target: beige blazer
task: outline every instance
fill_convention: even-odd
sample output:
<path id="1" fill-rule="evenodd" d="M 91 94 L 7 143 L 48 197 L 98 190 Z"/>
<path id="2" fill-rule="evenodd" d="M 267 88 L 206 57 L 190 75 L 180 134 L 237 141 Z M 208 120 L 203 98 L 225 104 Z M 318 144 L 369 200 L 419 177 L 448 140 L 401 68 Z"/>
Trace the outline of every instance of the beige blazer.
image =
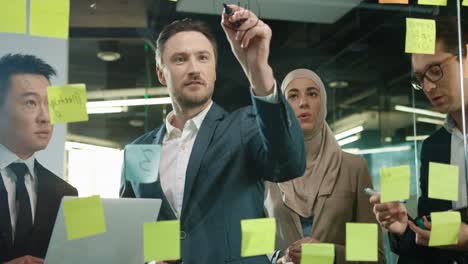
<path id="1" fill-rule="evenodd" d="M 323 184 L 334 183 L 334 188 L 324 188 L 321 186 L 313 209 L 314 215 L 312 229 L 310 236 L 322 242 L 335 244 L 335 263 L 349 263 L 345 261 L 345 250 L 346 222 L 377 223 L 370 204 L 368 196 L 362 192 L 365 187 L 372 187 L 371 179 L 369 174 L 366 160 L 361 157 L 344 152 L 340 172 L 336 180 L 327 181 L 323 181 Z M 290 245 L 303 237 L 303 233 L 299 215 L 285 206 L 282 200 L 282 195 L 277 183 L 265 182 L 265 208 L 266 212 L 269 217 L 275 217 L 277 222 L 277 229 L 276 246 L 278 250 L 285 250 Z M 378 263 L 386 263 L 383 246 L 381 227 L 379 227 L 379 238 Z M 326 193 L 322 190 L 331 190 L 331 193 Z"/>

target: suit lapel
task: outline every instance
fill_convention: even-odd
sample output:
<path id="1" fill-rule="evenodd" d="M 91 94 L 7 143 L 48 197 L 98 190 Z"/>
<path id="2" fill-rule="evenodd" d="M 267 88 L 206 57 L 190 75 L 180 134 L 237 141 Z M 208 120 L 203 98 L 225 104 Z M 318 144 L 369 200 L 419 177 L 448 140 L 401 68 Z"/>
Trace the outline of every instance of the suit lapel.
<path id="1" fill-rule="evenodd" d="M 185 216 L 187 212 L 188 204 L 190 200 L 191 192 L 199 170 L 202 160 L 212 138 L 214 134 L 216 128 L 219 123 L 218 121 L 224 117 L 225 111 L 220 107 L 217 104 L 213 103 L 212 107 L 207 114 L 199 130 L 193 146 L 186 172 L 186 176 L 183 200 L 183 204 L 182 209 L 181 218 Z"/>
<path id="2" fill-rule="evenodd" d="M 0 176 L 0 215 L 4 216 L 0 219 L 0 239 L 4 240 L 6 247 L 7 252 L 11 252 L 12 246 L 12 230 L 10 218 L 10 213 L 9 208 L 7 191 L 2 178 L 1 173 Z"/>
<path id="3" fill-rule="evenodd" d="M 51 186 L 52 184 L 49 180 L 49 172 L 46 170 L 36 161 L 35 166 L 37 181 L 37 198 L 33 229 L 30 242 L 34 243 L 39 236 L 41 232 L 41 228 L 54 225 L 53 221 L 56 217 L 56 213 L 54 210 L 55 206 L 51 203 L 57 199 L 57 192 L 61 191 Z"/>

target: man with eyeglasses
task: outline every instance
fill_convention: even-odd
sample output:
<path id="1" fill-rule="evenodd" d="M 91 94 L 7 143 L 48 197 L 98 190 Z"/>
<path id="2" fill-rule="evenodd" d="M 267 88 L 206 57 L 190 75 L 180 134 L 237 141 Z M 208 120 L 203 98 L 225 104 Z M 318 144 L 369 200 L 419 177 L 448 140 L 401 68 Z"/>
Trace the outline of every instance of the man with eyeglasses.
<path id="1" fill-rule="evenodd" d="M 434 55 L 418 54 L 412 54 L 411 58 L 413 71 L 411 83 L 414 88 L 423 92 L 429 100 L 436 111 L 447 114 L 445 125 L 433 134 L 423 142 L 421 153 L 420 183 L 421 195 L 418 201 L 418 219 L 413 219 L 408 215 L 406 207 L 399 202 L 380 203 L 380 195 L 373 195 L 369 201 L 374 204 L 374 212 L 379 223 L 388 230 L 392 249 L 399 257 L 398 263 L 468 263 L 468 224 L 466 224 L 466 213 L 467 201 L 465 175 L 462 108 L 467 109 L 468 92 L 466 89 L 468 85 L 467 78 L 464 78 L 464 106 L 461 99 L 460 62 L 466 67 L 466 46 L 463 44 L 463 58 L 459 58 L 457 21 L 456 17 L 441 17 L 436 19 L 436 49 Z M 429 162 L 435 162 L 456 165 L 460 168 L 459 176 L 460 180 L 459 199 L 455 202 L 428 198 L 428 182 Z M 431 225 L 427 218 L 432 212 L 447 211 L 449 210 L 458 210 L 462 212 L 462 222 L 459 234 L 458 244 L 444 247 L 428 247 Z M 462 40 L 466 41 L 468 37 L 468 26 L 462 25 Z M 422 224 L 416 225 L 417 220 Z"/>

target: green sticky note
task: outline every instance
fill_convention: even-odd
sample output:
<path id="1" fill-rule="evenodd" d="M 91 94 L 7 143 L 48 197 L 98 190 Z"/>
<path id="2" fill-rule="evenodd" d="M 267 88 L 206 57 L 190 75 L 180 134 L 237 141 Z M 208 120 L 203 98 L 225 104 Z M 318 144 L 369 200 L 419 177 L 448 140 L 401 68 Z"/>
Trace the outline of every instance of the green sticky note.
<path id="1" fill-rule="evenodd" d="M 447 0 L 419 0 L 418 3 L 420 5 L 429 5 L 446 6 L 447 4 Z"/>
<path id="2" fill-rule="evenodd" d="M 80 198 L 76 198 L 65 200 L 63 202 L 63 209 L 68 241 L 96 235 L 101 234 L 106 232 L 106 227 L 104 213 L 101 198 L 98 196 L 90 196 L 92 197 Z"/>
<path id="3" fill-rule="evenodd" d="M 241 254 L 242 258 L 243 257 L 262 255 L 274 253 L 275 249 L 276 223 L 275 218 L 260 218 L 258 219 L 249 219 L 241 220 L 242 239 Z"/>
<path id="4" fill-rule="evenodd" d="M 380 169 L 381 181 L 381 202 L 388 202 L 393 201 L 408 200 L 410 197 L 410 167 L 407 165 L 401 166 L 382 168 Z"/>
<path id="5" fill-rule="evenodd" d="M 428 195 L 429 198 L 457 201 L 458 200 L 459 182 L 459 170 L 458 166 L 440 163 L 430 162 L 429 165 L 429 177 L 428 182 L 429 186 Z"/>
<path id="6" fill-rule="evenodd" d="M 161 145 L 153 144 L 130 144 L 125 147 L 124 155 L 125 165 L 125 178 L 129 181 L 139 183 L 151 183 L 156 182 L 158 177 L 161 149 Z"/>
<path id="7" fill-rule="evenodd" d="M 461 219 L 460 212 L 456 211 L 452 211 L 448 212 L 435 212 L 431 213 L 431 232 L 429 242 L 429 246 L 440 246 L 453 245 L 458 243 L 458 237 L 461 224 Z"/>
<path id="8" fill-rule="evenodd" d="M 377 224 L 361 223 L 346 223 L 346 261 L 378 261 L 378 228 Z"/>
<path id="9" fill-rule="evenodd" d="M 26 34 L 26 0 L 0 0 L 0 32 Z"/>
<path id="10" fill-rule="evenodd" d="M 88 117 L 86 105 L 87 100 L 86 93 L 86 88 L 84 84 L 78 84 L 76 85 L 52 86 L 48 86 L 48 95 L 49 111 L 52 124 L 59 123 L 86 121 L 88 120 Z"/>
<path id="11" fill-rule="evenodd" d="M 68 39 L 69 29 L 69 24 L 70 4 L 69 0 L 31 0 L 30 7 L 30 34 L 36 36 L 40 36 L 65 39 Z"/>
<path id="12" fill-rule="evenodd" d="M 302 244 L 302 248 L 301 259 L 300 264 L 334 264 L 335 253 L 334 244 L 320 243 L 306 243 Z"/>
<path id="13" fill-rule="evenodd" d="M 407 53 L 430 54 L 435 54 L 436 38 L 436 33 L 435 20 L 429 19 L 424 19 L 406 18 L 406 39 L 405 52 Z"/>
<path id="14" fill-rule="evenodd" d="M 462 6 L 463 5 L 464 6 L 468 6 L 468 0 L 463 0 Z"/>
<path id="15" fill-rule="evenodd" d="M 144 261 L 148 262 L 156 260 L 157 261 L 163 261 L 176 260 L 180 259 L 180 220 L 171 220 L 169 221 L 164 221 L 152 222 L 144 223 Z"/>

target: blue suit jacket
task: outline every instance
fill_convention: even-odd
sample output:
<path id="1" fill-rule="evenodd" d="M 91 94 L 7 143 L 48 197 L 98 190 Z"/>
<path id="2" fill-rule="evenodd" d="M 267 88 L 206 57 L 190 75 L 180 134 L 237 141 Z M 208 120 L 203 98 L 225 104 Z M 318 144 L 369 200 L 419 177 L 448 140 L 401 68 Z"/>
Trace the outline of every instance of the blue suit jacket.
<path id="1" fill-rule="evenodd" d="M 246 107 L 229 114 L 216 104 L 212 106 L 200 128 L 191 153 L 187 170 L 181 217 L 181 258 L 183 263 L 269 263 L 266 256 L 241 258 L 241 233 L 240 220 L 265 217 L 263 208 L 264 190 L 263 180 L 276 181 L 286 181 L 303 175 L 305 168 L 305 154 L 302 130 L 293 112 L 283 96 L 278 90 L 280 102 L 276 105 L 253 98 L 253 107 Z M 159 181 L 147 184 L 124 181 L 121 192 L 122 197 L 159 198 L 164 200 L 158 220 L 172 219 L 176 218 L 164 195 Z M 160 128 L 146 134 L 136 140 L 133 144 L 143 144 L 162 143 L 166 130 L 164 125 Z"/>

